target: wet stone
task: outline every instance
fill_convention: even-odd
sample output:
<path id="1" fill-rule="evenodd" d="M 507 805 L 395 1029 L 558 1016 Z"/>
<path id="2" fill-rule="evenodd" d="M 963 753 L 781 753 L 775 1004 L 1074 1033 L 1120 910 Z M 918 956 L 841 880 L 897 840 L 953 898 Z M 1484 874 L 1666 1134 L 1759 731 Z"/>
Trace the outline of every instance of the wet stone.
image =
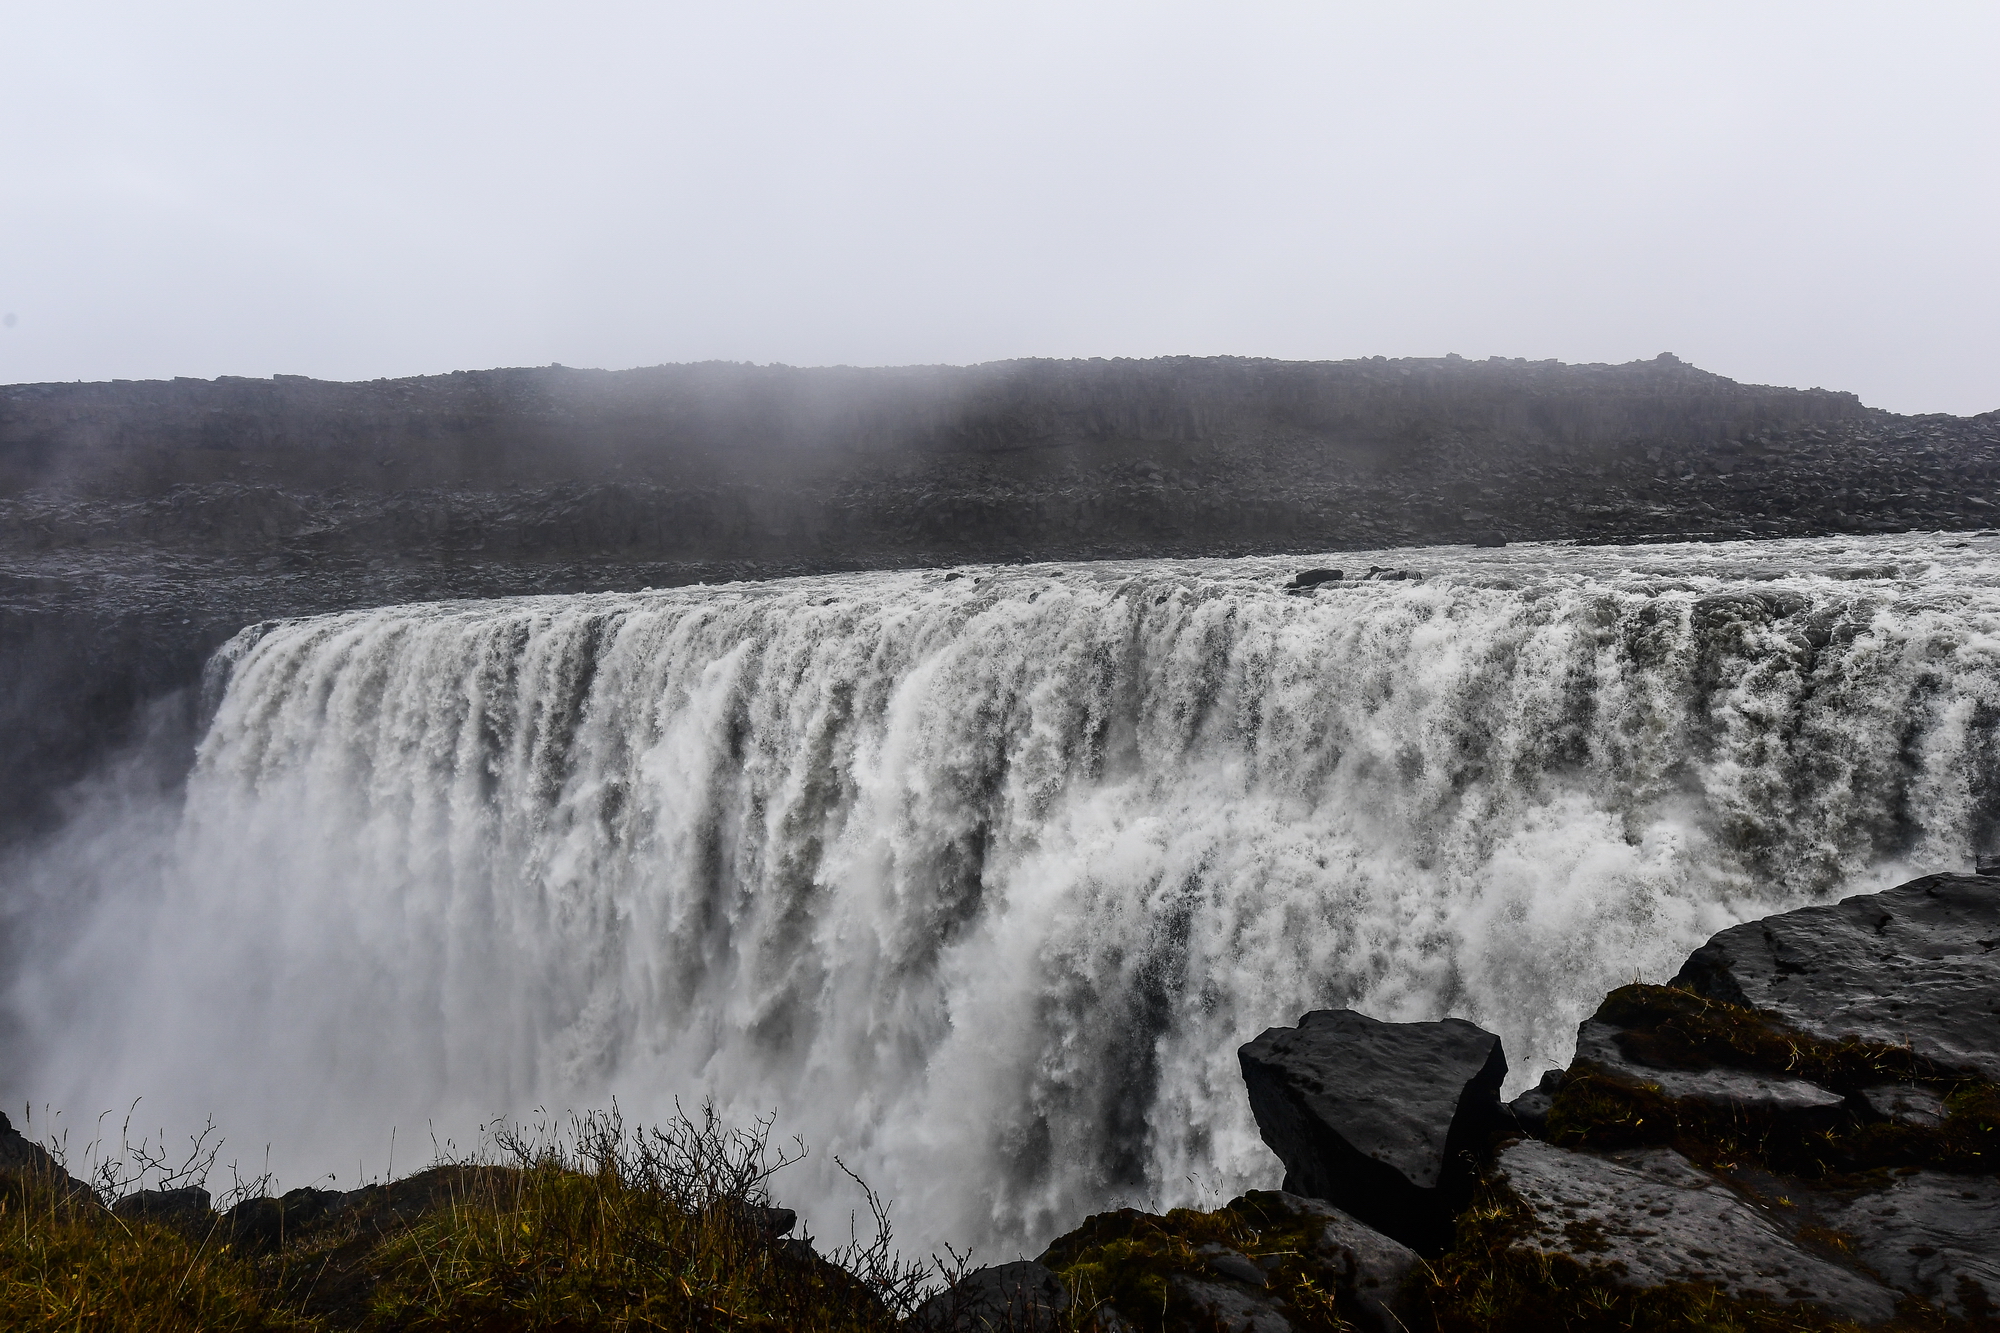
<path id="1" fill-rule="evenodd" d="M 1917 1128 L 1937 1128 L 1946 1119 L 1946 1108 L 1942 1097 L 1932 1089 L 1906 1084 L 1887 1084 L 1863 1089 L 1854 1094 L 1853 1100 L 1863 1112 L 1871 1118 Z"/>
<path id="2" fill-rule="evenodd" d="M 1569 1259 L 1625 1287 L 1640 1291 L 1678 1282 L 1709 1283 L 1736 1298 L 1760 1298 L 1783 1304 L 1814 1304 L 1839 1317 L 1875 1323 L 1895 1314 L 1897 1295 L 1880 1284 L 1805 1250 L 1755 1207 L 1671 1149 L 1657 1148 L 1606 1154 L 1573 1151 L 1524 1140 L 1501 1151 L 1495 1172 L 1526 1210 L 1529 1225 L 1512 1243 L 1514 1248 Z"/>
<path id="3" fill-rule="evenodd" d="M 1238 1050 L 1249 1099 L 1261 1136 L 1287 1167 L 1285 1192 L 1321 1199 L 1421 1253 L 1439 1254 L 1450 1240 L 1455 1213 L 1470 1197 L 1479 1149 L 1502 1120 L 1497 1093 L 1507 1068 L 1498 1037 L 1460 1019 L 1429 1023 L 1384 1023 L 1347 1009 L 1307 1013 L 1296 1028 L 1272 1028 Z"/>
<path id="4" fill-rule="evenodd" d="M 1756 1114 L 1807 1123 L 1834 1123 L 1846 1105 L 1845 1097 L 1804 1079 L 1773 1076 L 1720 1067 L 1693 1069 L 1658 1068 L 1631 1058 L 1618 1045 L 1619 1028 L 1592 1018 L 1581 1025 L 1575 1058 L 1618 1080 L 1644 1087 L 1654 1087 L 1666 1098 L 1719 1110 Z"/>
<path id="5" fill-rule="evenodd" d="M 2000 1310 L 2000 1180 L 1932 1172 L 1917 1172 L 1898 1178 L 1887 1190 L 1857 1197 L 1827 1219 L 1831 1227 L 1853 1239 L 1859 1257 L 1892 1285 L 1962 1317 Z"/>
<path id="6" fill-rule="evenodd" d="M 1673 983 L 1722 1002 L 1762 1009 L 1808 1035 L 1831 1041 L 1851 1037 L 1910 1049 L 1940 1066 L 2000 1081 L 2000 886 L 1990 877 L 1935 874 L 1886 891 L 1749 922 L 1720 933 L 1692 955 Z"/>

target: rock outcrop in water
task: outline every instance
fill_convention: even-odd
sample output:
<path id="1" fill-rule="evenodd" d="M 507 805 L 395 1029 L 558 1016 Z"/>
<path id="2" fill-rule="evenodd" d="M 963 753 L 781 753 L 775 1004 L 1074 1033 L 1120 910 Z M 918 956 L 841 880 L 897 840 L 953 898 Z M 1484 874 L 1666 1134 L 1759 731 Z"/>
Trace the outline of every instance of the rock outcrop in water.
<path id="1" fill-rule="evenodd" d="M 131 732 L 144 705 L 191 685 L 205 655 L 242 625 L 277 616 L 409 600 L 651 586 L 818 571 L 987 561 L 1207 555 L 1565 538 L 1590 541 L 1973 528 L 1994 521 L 2000 418 L 1901 417 L 1867 409 L 1851 394 L 1742 385 L 1666 357 L 1619 366 L 1454 358 L 1295 363 L 1236 358 L 1007 363 L 872 370 L 703 365 L 606 372 L 547 367 L 339 385 L 294 377 L 0 386 L 0 675 L 15 686 L 0 703 L 0 750 L 19 777 L 0 794 L 0 827 L 47 811 L 47 794 Z"/>

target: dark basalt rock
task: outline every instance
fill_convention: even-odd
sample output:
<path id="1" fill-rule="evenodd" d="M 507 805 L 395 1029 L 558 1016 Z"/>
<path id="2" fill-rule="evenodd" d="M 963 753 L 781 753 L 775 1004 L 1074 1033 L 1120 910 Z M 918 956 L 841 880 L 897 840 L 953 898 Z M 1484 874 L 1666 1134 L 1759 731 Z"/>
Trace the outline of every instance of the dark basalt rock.
<path id="1" fill-rule="evenodd" d="M 1071 1299 L 1059 1276 L 1038 1262 L 1024 1260 L 970 1271 L 950 1288 L 925 1302 L 912 1314 L 909 1326 L 924 1333 L 1027 1333 L 1031 1330 L 1054 1330 L 1064 1327 L 1063 1318 Z"/>
<path id="2" fill-rule="evenodd" d="M 1142 1328 L 1169 1333 L 1283 1333 L 1346 1326 L 1368 1333 L 1401 1333 L 1416 1319 L 1411 1282 L 1423 1263 L 1416 1253 L 1320 1200 L 1274 1191 L 1251 1191 L 1212 1213 L 1177 1209 L 1161 1217 L 1127 1209 L 1095 1216 L 1051 1245 L 1040 1259 L 1068 1281 L 1078 1307 L 1068 1312 L 1075 1326 L 1110 1333 Z"/>
<path id="3" fill-rule="evenodd" d="M 1545 1072 L 1537 1084 L 1522 1093 L 1506 1105 L 1506 1110 L 1519 1130 L 1533 1137 L 1541 1137 L 1545 1134 L 1550 1111 L 1565 1074 L 1562 1070 L 1552 1069 Z"/>
<path id="4" fill-rule="evenodd" d="M 1827 1041 L 1851 1037 L 1891 1045 L 1905 1045 L 1937 1066 L 2000 1082 L 2000 888 L 1988 877 L 1936 874 L 1886 891 L 1750 922 L 1720 933 L 1688 959 L 1673 984 L 1719 1001 L 1761 1010 L 1804 1033 Z"/>
<path id="5" fill-rule="evenodd" d="M 149 1220 L 163 1223 L 195 1235 L 207 1234 L 217 1220 L 211 1208 L 211 1196 L 206 1189 L 196 1186 L 162 1190 L 141 1190 L 117 1200 L 111 1209 L 116 1216 L 129 1220 Z"/>
<path id="6" fill-rule="evenodd" d="M 1826 1219 L 1834 1230 L 1853 1239 L 1858 1257 L 1891 1285 L 1962 1317 L 1992 1316 L 2000 1299 L 2000 1182 L 1990 1177 L 1971 1177 L 1925 1171 L 1899 1176 L 1887 1190 L 1857 1196 Z"/>
<path id="7" fill-rule="evenodd" d="M 1709 1110 L 1752 1114 L 1765 1121 L 1784 1121 L 1803 1129 L 1828 1126 L 1836 1122 L 1847 1107 L 1845 1096 L 1800 1078 L 1719 1067 L 1692 1069 L 1656 1066 L 1626 1053 L 1620 1041 L 1623 1031 L 1608 1023 L 1593 1018 L 1580 1025 L 1573 1069 L 1580 1067 L 1631 1086 L 1652 1089 L 1670 1101 L 1694 1103 Z"/>
<path id="8" fill-rule="evenodd" d="M 1286 1165 L 1285 1192 L 1326 1200 L 1419 1253 L 1436 1254 L 1449 1242 L 1454 1214 L 1471 1195 L 1478 1153 L 1501 1118 L 1497 1092 L 1507 1069 L 1499 1038 L 1459 1018 L 1432 1023 L 1387 1024 L 1349 1010 L 1309 1012 L 1296 1028 L 1271 1028 L 1238 1052 L 1259 1133 Z"/>
<path id="9" fill-rule="evenodd" d="M 1759 1208 L 1669 1148 L 1653 1148 L 1606 1154 L 1573 1151 L 1525 1140 L 1501 1150 L 1495 1174 L 1525 1222 L 1508 1244 L 1516 1254 L 1570 1259 L 1615 1286 L 1641 1291 L 1678 1283 L 1707 1283 L 1734 1297 L 1814 1305 L 1836 1316 L 1874 1324 L 1896 1314 L 1897 1293 L 1803 1248 Z"/>
<path id="10" fill-rule="evenodd" d="M 1343 577 L 1343 571 L 1338 569 L 1316 568 L 1300 571 L 1286 586 L 1287 591 L 1308 591 L 1324 583 L 1340 581 Z"/>
<path id="11" fill-rule="evenodd" d="M 222 1215 L 222 1230 L 236 1248 L 251 1255 L 275 1252 L 289 1239 L 323 1221 L 338 1207 L 345 1196 L 340 1192 L 306 1188 L 293 1189 L 278 1198 L 264 1197 L 243 1200 Z"/>
<path id="12" fill-rule="evenodd" d="M 1245 1198 L 1263 1203 L 1267 1214 L 1285 1211 L 1313 1231 L 1306 1249 L 1333 1279 L 1333 1287 L 1350 1321 L 1363 1329 L 1391 1333 L 1404 1328 L 1408 1309 L 1406 1283 L 1422 1261 L 1413 1250 L 1319 1200 L 1278 1192 L 1258 1192 Z"/>
<path id="13" fill-rule="evenodd" d="M 1931 1129 L 1940 1126 L 1946 1118 L 1945 1100 L 1934 1090 L 1911 1084 L 1885 1084 L 1859 1090 L 1850 1097 L 1850 1105 L 1868 1119 L 1919 1128 Z"/>

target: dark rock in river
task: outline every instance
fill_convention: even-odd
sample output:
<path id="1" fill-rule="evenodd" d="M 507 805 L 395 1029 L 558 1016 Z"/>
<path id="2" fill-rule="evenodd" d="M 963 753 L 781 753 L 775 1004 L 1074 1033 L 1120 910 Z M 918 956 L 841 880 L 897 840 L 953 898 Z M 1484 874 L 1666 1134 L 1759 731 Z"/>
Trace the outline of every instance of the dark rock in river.
<path id="1" fill-rule="evenodd" d="M 1324 583 L 1341 581 L 1344 572 L 1338 569 L 1316 568 L 1302 571 L 1296 574 L 1286 587 L 1290 591 L 1308 591 Z"/>
<path id="2" fill-rule="evenodd" d="M 1909 1048 L 1937 1066 L 2000 1082 L 2000 888 L 1988 877 L 1936 874 L 1883 892 L 1746 923 L 1719 934 L 1690 957 L 1673 983 L 1710 998 L 1765 1011 L 1800 1031 L 1827 1041 L 1850 1037 Z"/>
<path id="3" fill-rule="evenodd" d="M 1453 1215 L 1468 1197 L 1476 1176 L 1477 1155 L 1500 1120 L 1498 1092 L 1507 1068 L 1498 1038 L 1463 1020 L 1402 1024 L 1384 1023 L 1348 1010 L 1309 1012 L 1296 1028 L 1270 1029 L 1238 1052 L 1259 1133 L 1286 1166 L 1285 1191 L 1326 1201 L 1421 1253 L 1436 1254 L 1450 1241 Z"/>

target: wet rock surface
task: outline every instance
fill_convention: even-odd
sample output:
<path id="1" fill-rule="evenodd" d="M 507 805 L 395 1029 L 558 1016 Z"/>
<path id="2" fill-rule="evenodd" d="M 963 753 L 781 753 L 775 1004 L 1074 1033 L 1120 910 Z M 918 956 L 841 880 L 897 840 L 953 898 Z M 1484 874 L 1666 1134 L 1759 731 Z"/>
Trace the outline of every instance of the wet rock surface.
<path id="1" fill-rule="evenodd" d="M 1763 1118 L 1790 1121 L 1802 1129 L 1830 1125 L 1846 1110 L 1847 1097 L 1804 1079 L 1718 1066 L 1685 1069 L 1627 1052 L 1620 1039 L 1628 1034 L 1614 1025 L 1593 1018 L 1581 1025 L 1572 1069 L 1580 1063 L 1600 1075 L 1654 1091 L 1669 1101 L 1692 1103 L 1713 1111 L 1746 1113 Z"/>
<path id="2" fill-rule="evenodd" d="M 1849 1037 L 1907 1047 L 1936 1065 L 2000 1082 L 2000 886 L 1991 876 L 1932 875 L 1884 892 L 1782 914 L 1724 931 L 1691 956 L 1674 983 L 1718 1001 L 1765 1011 L 1798 1030 L 1829 1041 Z"/>
<path id="3" fill-rule="evenodd" d="M 1739 1298 L 1753 1297 L 1781 1304 L 1810 1302 L 1837 1316 L 1873 1324 L 1896 1314 L 1896 1292 L 1804 1249 L 1759 1209 L 1668 1147 L 1606 1154 L 1572 1151 L 1529 1140 L 1502 1150 L 1495 1167 L 1495 1178 L 1522 1208 L 1524 1225 L 1511 1246 L 1537 1256 L 1560 1256 L 1608 1276 L 1614 1284 L 1642 1290 L 1677 1283 L 1702 1283 Z"/>
<path id="4" fill-rule="evenodd" d="M 1386 1024 L 1350 1010 L 1309 1012 L 1295 1028 L 1270 1029 L 1238 1051 L 1249 1098 L 1261 1135 L 1286 1166 L 1286 1192 L 1323 1199 L 1418 1251 L 1436 1253 L 1449 1239 L 1452 1215 L 1469 1195 L 1477 1166 L 1474 1156 L 1500 1121 L 1498 1094 L 1506 1067 L 1498 1038 L 1462 1020 L 1409 1024 Z"/>
<path id="5" fill-rule="evenodd" d="M 1826 1214 L 1827 1225 L 1841 1237 L 1850 1239 L 1858 1259 L 1895 1288 L 1961 1317 L 2000 1315 L 2000 1180 L 1917 1170 L 1897 1177 L 1888 1189 L 1860 1194 Z"/>

